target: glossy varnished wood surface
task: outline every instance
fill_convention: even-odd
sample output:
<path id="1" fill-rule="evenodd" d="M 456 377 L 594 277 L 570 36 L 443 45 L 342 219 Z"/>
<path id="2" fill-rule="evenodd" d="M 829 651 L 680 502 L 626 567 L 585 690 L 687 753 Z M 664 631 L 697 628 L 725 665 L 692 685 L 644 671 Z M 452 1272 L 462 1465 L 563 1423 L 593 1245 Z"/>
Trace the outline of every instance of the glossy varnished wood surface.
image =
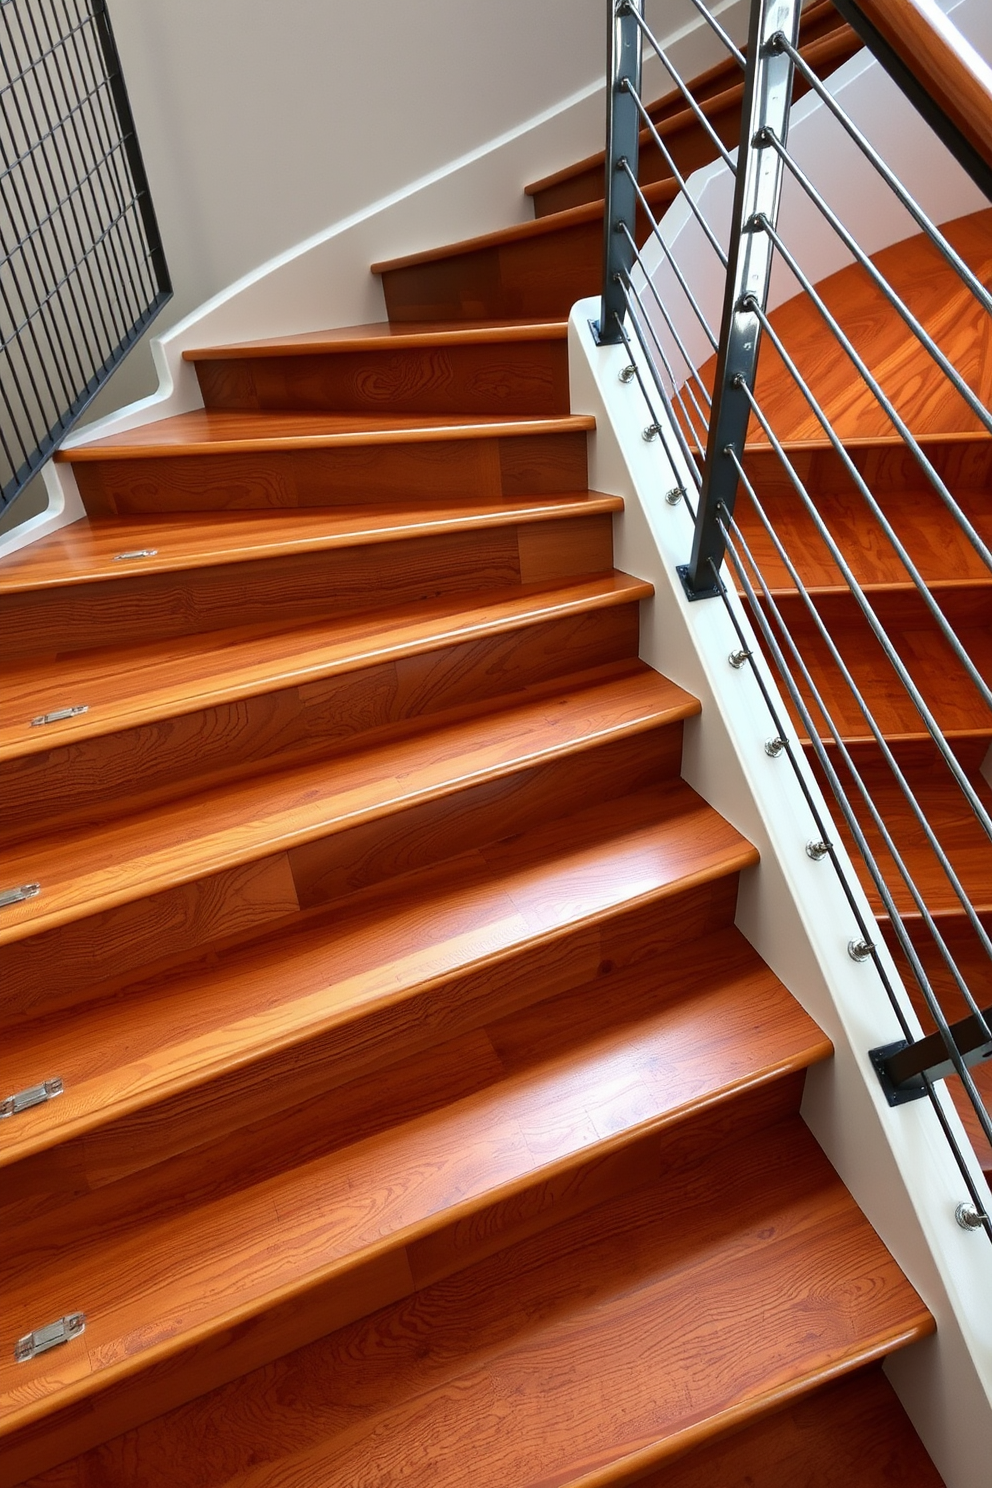
<path id="1" fill-rule="evenodd" d="M 1 1271 L 19 1332 L 72 1306 L 88 1312 L 84 1338 L 26 1367 L 0 1361 L 6 1418 L 0 1485 L 94 1447 L 48 1477 L 49 1488 L 255 1485 L 382 1480 L 540 1484 L 625 1480 L 926 1334 L 933 1324 L 796 1118 L 804 1072 L 830 1045 L 732 927 L 739 878 L 756 851 L 679 779 L 683 725 L 699 704 L 637 661 L 636 605 L 650 587 L 612 571 L 611 521 L 621 502 L 585 491 L 588 419 L 566 416 L 564 320 L 573 300 L 598 285 L 602 202 L 571 211 L 380 266 L 392 322 L 191 353 L 211 408 L 69 453 L 92 521 L 9 565 L 8 615 L 36 639 L 12 703 L 41 713 L 57 685 L 91 692 L 91 710 L 34 746 L 21 718 L 8 737 L 21 800 L 2 878 L 44 879 L 40 898 L 4 912 L 4 1077 L 13 1089 L 59 1072 L 66 1092 L 5 1130 Z M 717 119 L 738 82 L 717 69 L 700 84 Z M 697 149 L 670 99 L 656 111 L 668 134 Z M 835 24 L 824 4 L 805 18 L 813 40 Z M 653 203 L 671 200 L 672 181 L 647 185 Z"/>
<path id="2" fill-rule="evenodd" d="M 108 1447 L 91 1464 L 110 1488 L 137 1471 L 150 1488 L 181 1478 L 193 1488 L 220 1483 L 249 1488 L 277 1480 L 287 1488 L 403 1477 L 414 1483 L 547 1484 L 610 1481 L 610 1473 L 674 1457 L 689 1439 L 748 1419 L 933 1328 L 930 1319 L 799 1123 L 784 1123 L 696 1164 L 662 1160 L 662 1183 L 652 1182 L 483 1260 L 207 1399 Z M 768 1362 L 787 1353 L 792 1360 L 788 1380 L 769 1381 Z M 795 1175 L 791 1195 L 783 1200 L 780 1173 Z M 48 1483 L 82 1484 L 69 1470 Z"/>
<path id="3" fill-rule="evenodd" d="M 127 519 L 85 518 L 51 534 L 6 559 L 0 571 L 0 597 L 137 576 L 288 556 L 344 545 L 404 539 L 434 531 L 542 520 L 561 514 L 594 514 L 622 510 L 621 497 L 579 490 L 558 496 L 488 500 L 470 499 L 447 503 L 439 497 L 429 506 L 379 504 L 375 507 L 255 513 L 185 513 L 180 517 L 159 515 Z"/>
<path id="4" fill-rule="evenodd" d="M 719 1441 L 696 1449 L 688 1456 L 638 1480 L 638 1488 L 780 1488 L 908 1488 L 943 1488 L 943 1484 L 900 1402 L 880 1369 L 872 1368 L 839 1381 Z"/>
<path id="5" fill-rule="evenodd" d="M 378 1099 L 347 1085 L 321 1103 L 326 1119 L 302 1132 L 303 1110 L 288 1112 L 273 1132 L 263 1131 L 253 1161 L 237 1183 L 224 1162 L 227 1192 L 202 1167 L 209 1154 L 148 1176 L 136 1213 L 116 1187 L 67 1206 L 43 1236 L 41 1224 L 29 1221 L 18 1232 L 23 1260 L 4 1269 L 5 1294 L 20 1313 L 31 1313 L 51 1292 L 55 1279 L 90 1301 L 89 1376 L 97 1375 L 106 1354 L 140 1363 L 152 1330 L 159 1344 L 187 1333 L 207 1319 L 261 1306 L 286 1286 L 318 1285 L 329 1269 L 358 1269 L 371 1253 L 406 1245 L 540 1182 L 598 1159 L 828 1056 L 829 1044 L 734 933 L 726 931 L 704 984 L 699 985 L 688 946 L 673 952 L 665 968 L 651 961 L 609 981 L 617 1013 L 603 1025 L 601 984 L 577 988 L 568 1006 L 577 1023 L 566 1043 L 548 1021 L 564 1008 L 534 1008 L 436 1049 L 424 1059 L 383 1073 Z M 8 1406 L 45 1393 L 51 1361 L 40 1361 L 30 1370 L 4 1366 L 0 1380 Z M 177 1224 L 185 1231 L 184 1261 L 174 1254 Z"/>
<path id="6" fill-rule="evenodd" d="M 307 765 L 262 779 L 220 787 L 204 795 L 85 832 L 11 850 L 1 863 L 5 883 L 40 882 L 43 890 L 36 898 L 9 908 L 0 927 L 0 942 L 11 940 L 295 846 L 380 814 L 388 814 L 439 793 L 457 791 L 464 782 L 480 783 L 574 749 L 663 725 L 697 711 L 696 701 L 646 668 L 627 677 L 452 725 L 425 738 L 416 737 L 333 761 L 333 765 Z"/>
<path id="7" fill-rule="evenodd" d="M 0 711 L 0 760 L 23 757 L 127 727 L 326 678 L 474 642 L 513 630 L 637 601 L 652 594 L 651 586 L 625 575 L 612 574 L 556 587 L 527 586 L 479 596 L 477 604 L 462 595 L 341 619 L 329 618 L 305 625 L 245 627 L 121 650 L 91 651 L 12 667 Z M 38 729 L 30 720 L 51 710 L 57 699 L 68 696 L 85 698 L 89 712 Z M 566 652 L 561 671 L 583 669 L 568 665 Z"/>
<path id="8" fill-rule="evenodd" d="M 56 458 L 73 463 L 133 458 L 138 454 L 150 459 L 199 454 L 225 455 L 268 450 L 358 446 L 387 443 L 479 439 L 591 430 L 596 421 L 588 415 L 569 415 L 551 419 L 536 417 L 507 420 L 497 415 L 464 419 L 452 414 L 424 420 L 413 415 L 378 416 L 336 415 L 328 413 L 232 412 L 224 410 L 195 410 L 131 429 L 81 446 L 61 450 Z"/>
<path id="9" fill-rule="evenodd" d="M 824 279 L 817 289 L 912 432 L 922 435 L 980 430 L 980 423 L 894 309 L 857 264 Z M 985 312 L 945 260 L 923 235 L 913 236 L 873 255 L 873 262 L 941 348 L 986 408 L 992 398 L 992 360 L 988 356 Z M 772 312 L 771 320 L 838 434 L 845 439 L 891 436 L 896 430 L 846 355 L 839 350 L 814 303 L 802 293 Z M 790 440 L 823 438 L 823 430 L 767 337 L 761 347 L 756 397 L 778 436 Z M 992 273 L 992 208 L 942 225 L 942 231 L 984 283 Z M 766 437 L 755 422 L 750 437 L 759 443 Z"/>
<path id="10" fill-rule="evenodd" d="M 71 1136 L 98 1129 L 175 1094 L 220 1079 L 230 1067 L 249 1088 L 265 1082 L 244 1067 L 296 1048 L 295 1066 L 332 1059 L 340 1066 L 377 1043 L 377 1026 L 395 1023 L 392 1039 L 413 1035 L 420 1015 L 415 1000 L 430 983 L 451 982 L 454 997 L 459 976 L 480 975 L 485 964 L 519 958 L 532 946 L 573 933 L 592 920 L 620 913 L 627 902 L 670 897 L 707 880 L 732 875 L 755 860 L 754 851 L 682 786 L 657 787 L 580 812 L 589 780 L 573 783 L 571 812 L 535 829 L 519 846 L 494 842 L 453 854 L 454 864 L 411 861 L 409 844 L 399 841 L 400 863 L 385 872 L 375 858 L 355 885 L 338 881 L 325 899 L 333 902 L 371 881 L 367 894 L 274 937 L 228 953 L 203 970 L 161 976 L 140 993 L 83 1004 L 75 1014 L 24 1024 L 6 1034 L 5 1064 L 14 1087 L 28 1069 L 59 1068 L 68 1091 L 60 1100 L 26 1113 L 5 1139 L 2 1157 L 8 1164 Z M 563 855 L 529 871 L 538 903 L 525 901 L 529 870 L 522 853 L 534 847 Z M 523 800 L 512 824 L 537 815 L 530 801 Z M 420 869 L 424 882 L 395 880 L 405 867 Z M 308 1055 L 300 1047 L 325 1033 L 330 1042 Z M 681 831 L 698 833 L 695 847 L 672 840 Z M 569 832 L 577 845 L 568 856 L 561 849 Z M 611 884 L 601 881 L 607 865 L 618 878 Z"/>
<path id="11" fill-rule="evenodd" d="M 387 321 L 350 326 L 185 350 L 182 357 L 187 361 L 226 360 L 235 355 L 240 358 L 264 358 L 274 354 L 287 356 L 397 349 L 401 347 L 431 348 L 436 346 L 491 345 L 511 342 L 567 339 L 567 320 L 560 319 L 483 321 L 455 325 L 441 321 L 395 325 Z"/>

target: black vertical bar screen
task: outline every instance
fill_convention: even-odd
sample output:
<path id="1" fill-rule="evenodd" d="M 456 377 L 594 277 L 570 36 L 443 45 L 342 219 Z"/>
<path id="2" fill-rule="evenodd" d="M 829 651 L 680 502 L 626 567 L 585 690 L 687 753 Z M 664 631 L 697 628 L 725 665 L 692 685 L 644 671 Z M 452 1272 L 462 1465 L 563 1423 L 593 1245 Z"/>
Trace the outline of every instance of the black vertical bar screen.
<path id="1" fill-rule="evenodd" d="M 6 508 L 31 480 L 172 294 L 170 279 L 105 0 L 0 0 L 0 507 Z"/>

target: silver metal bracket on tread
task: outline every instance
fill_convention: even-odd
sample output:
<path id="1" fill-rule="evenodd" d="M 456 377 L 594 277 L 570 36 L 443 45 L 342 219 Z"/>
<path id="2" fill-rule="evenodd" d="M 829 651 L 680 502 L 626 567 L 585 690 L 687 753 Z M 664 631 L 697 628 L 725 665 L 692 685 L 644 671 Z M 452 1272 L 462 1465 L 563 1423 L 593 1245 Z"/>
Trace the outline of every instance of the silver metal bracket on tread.
<path id="1" fill-rule="evenodd" d="M 79 1336 L 85 1331 L 85 1313 L 78 1312 L 69 1314 L 54 1322 L 25 1335 L 18 1339 L 14 1351 L 16 1362 L 26 1362 L 51 1349 L 66 1343 Z"/>
<path id="2" fill-rule="evenodd" d="M 64 1090 L 63 1080 L 59 1076 L 29 1087 L 0 1100 L 0 1120 L 15 1116 L 23 1111 L 44 1103 L 62 1094 Z"/>
<path id="3" fill-rule="evenodd" d="M 12 906 L 37 896 L 42 889 L 38 882 L 0 890 L 0 909 Z"/>
<path id="4" fill-rule="evenodd" d="M 76 717 L 89 711 L 89 705 L 76 705 L 52 711 L 48 713 L 34 717 L 31 721 L 31 727 L 39 727 Z"/>

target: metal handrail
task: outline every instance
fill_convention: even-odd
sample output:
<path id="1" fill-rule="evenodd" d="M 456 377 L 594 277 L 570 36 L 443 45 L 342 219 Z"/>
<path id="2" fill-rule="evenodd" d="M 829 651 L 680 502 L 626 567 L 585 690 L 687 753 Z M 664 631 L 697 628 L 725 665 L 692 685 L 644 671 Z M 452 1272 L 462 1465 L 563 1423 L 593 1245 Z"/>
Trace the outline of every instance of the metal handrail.
<path id="1" fill-rule="evenodd" d="M 10 505 L 34 477 L 173 293 L 105 0 L 60 0 L 56 6 L 34 6 L 27 0 L 5 0 L 0 9 L 0 437 L 0 510 Z"/>
<path id="2" fill-rule="evenodd" d="M 734 512 L 741 487 L 821 646 L 837 670 L 915 828 L 940 869 L 975 945 L 992 962 L 992 936 L 919 796 L 819 609 L 747 467 L 748 431 L 758 427 L 837 570 L 838 579 L 880 647 L 936 754 L 974 819 L 992 840 L 992 816 L 889 634 L 867 587 L 859 582 L 755 392 L 760 345 L 766 336 L 853 486 L 905 570 L 907 583 L 985 706 L 992 710 L 992 690 L 940 597 L 935 594 L 767 313 L 771 267 L 776 258 L 788 269 L 928 483 L 990 573 L 992 553 L 945 476 L 864 359 L 777 226 L 784 178 L 793 180 L 926 354 L 987 438 L 992 432 L 992 417 L 961 371 L 890 283 L 788 148 L 788 121 L 795 76 L 816 95 L 986 313 L 992 313 L 992 296 L 806 61 L 800 38 L 800 0 L 751 0 L 747 46 L 739 50 L 699 0 L 691 2 L 746 70 L 736 160 L 703 118 L 713 161 L 736 176 L 729 237 L 722 237 L 694 197 L 639 90 L 641 44 L 651 47 L 685 98 L 687 84 L 643 18 L 641 0 L 610 0 L 611 47 L 603 299 L 596 334 L 601 344 L 623 343 L 631 361 L 622 378 L 637 382 L 650 414 L 643 438 L 660 442 L 673 469 L 686 471 L 690 484 L 667 492 L 667 501 L 685 500 L 693 519 L 693 552 L 679 570 L 688 599 L 722 598 L 740 640 L 733 665 L 749 663 L 773 721 L 772 749 L 789 757 L 814 820 L 816 856 L 830 857 L 859 927 L 850 955 L 874 963 L 904 1037 L 870 1053 L 891 1104 L 929 1097 L 953 1153 L 971 1201 L 962 1221 L 992 1236 L 992 1219 L 937 1095 L 937 1081 L 952 1073 L 957 1076 L 991 1145 L 992 1121 L 970 1071 L 975 1062 L 992 1056 L 992 1008 L 983 1006 L 873 794 Z M 725 558 L 757 632 L 874 888 L 888 925 L 937 1032 L 916 1040 L 848 873 L 801 768 L 802 742 L 793 739 L 740 624 L 723 573 Z M 726 278 L 719 337 L 638 182 L 638 135 L 659 151 L 707 251 Z M 638 225 L 644 223 L 682 302 L 716 356 L 711 389 L 680 327 L 685 321 L 659 289 L 640 244 Z M 955 1022 L 946 1010 L 900 904 L 905 895 L 968 1015 Z M 893 866 L 883 867 L 862 822 L 869 822 Z M 957 139 L 951 128 L 937 130 L 944 143 Z M 837 8 L 847 16 L 855 0 L 845 0 Z M 971 157 L 961 162 L 979 179 Z"/>

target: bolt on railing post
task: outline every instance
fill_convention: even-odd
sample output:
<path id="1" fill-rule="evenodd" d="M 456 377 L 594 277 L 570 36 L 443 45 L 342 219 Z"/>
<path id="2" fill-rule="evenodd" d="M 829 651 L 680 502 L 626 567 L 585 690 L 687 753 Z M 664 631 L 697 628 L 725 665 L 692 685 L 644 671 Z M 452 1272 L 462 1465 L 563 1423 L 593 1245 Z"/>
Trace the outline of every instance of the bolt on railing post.
<path id="1" fill-rule="evenodd" d="M 738 483 L 738 469 L 728 449 L 742 457 L 751 408 L 743 387 L 753 388 L 758 359 L 760 324 L 755 307 L 766 307 L 774 246 L 759 224 L 761 218 L 776 225 L 784 164 L 776 151 L 763 142 L 771 134 L 785 143 L 794 74 L 792 59 L 771 43 L 780 31 L 795 45 L 798 39 L 801 0 L 753 0 L 752 6 L 726 286 L 707 448 L 691 560 L 679 568 L 689 598 L 700 599 L 719 594 L 717 575 L 724 556 L 724 541 L 718 513 L 733 511 Z"/>
<path id="2" fill-rule="evenodd" d="M 598 332 L 599 344 L 616 344 L 621 341 L 620 326 L 627 306 L 621 282 L 633 264 L 633 250 L 624 226 L 634 238 L 636 197 L 633 181 L 637 178 L 640 119 L 635 100 L 641 89 L 642 34 L 633 13 L 642 14 L 643 0 L 608 0 L 607 116 L 605 178 L 603 276 L 602 304 Z M 624 162 L 631 169 L 628 177 Z"/>

